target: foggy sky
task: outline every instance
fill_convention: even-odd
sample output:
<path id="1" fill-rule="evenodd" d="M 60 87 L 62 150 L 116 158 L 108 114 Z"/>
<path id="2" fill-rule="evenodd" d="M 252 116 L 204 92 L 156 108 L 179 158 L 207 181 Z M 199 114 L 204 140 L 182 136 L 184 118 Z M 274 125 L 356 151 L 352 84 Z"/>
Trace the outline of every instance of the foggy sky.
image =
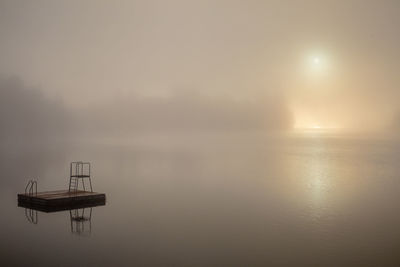
<path id="1" fill-rule="evenodd" d="M 298 126 L 303 127 L 319 126 L 361 129 L 387 128 L 394 124 L 400 113 L 397 101 L 399 97 L 400 38 L 398 31 L 400 24 L 400 2 L 395 1 L 155 1 L 10 1 L 0 0 L 0 72 L 3 77 L 17 76 L 32 90 L 39 90 L 44 98 L 62 102 L 69 112 L 82 112 L 83 116 L 102 129 L 130 124 L 132 128 L 142 127 L 147 129 L 172 128 L 279 129 Z M 321 57 L 327 65 L 326 69 L 313 74 L 308 59 L 314 56 Z M 139 113 L 150 120 L 137 119 Z M 109 118 L 99 115 L 112 114 Z"/>

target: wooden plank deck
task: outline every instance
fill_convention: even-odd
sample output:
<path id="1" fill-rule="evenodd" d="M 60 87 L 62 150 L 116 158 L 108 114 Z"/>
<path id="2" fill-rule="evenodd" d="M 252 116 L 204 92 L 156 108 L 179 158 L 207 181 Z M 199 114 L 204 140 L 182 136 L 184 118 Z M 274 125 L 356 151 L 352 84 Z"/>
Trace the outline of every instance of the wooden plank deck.
<path id="1" fill-rule="evenodd" d="M 18 194 L 18 206 L 35 209 L 47 212 L 65 210 L 72 209 L 95 206 L 105 205 L 106 195 L 102 193 L 83 191 L 70 192 L 67 190 L 60 190 L 56 191 L 38 192 L 37 194 L 31 195 L 23 193 Z"/>

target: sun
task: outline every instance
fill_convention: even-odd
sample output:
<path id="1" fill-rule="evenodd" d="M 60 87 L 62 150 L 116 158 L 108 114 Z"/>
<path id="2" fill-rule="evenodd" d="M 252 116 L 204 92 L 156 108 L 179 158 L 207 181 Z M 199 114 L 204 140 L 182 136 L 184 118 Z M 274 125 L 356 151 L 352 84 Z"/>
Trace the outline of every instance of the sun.
<path id="1" fill-rule="evenodd" d="M 314 69 L 314 70 L 318 69 L 318 70 L 322 69 L 325 65 L 326 61 L 324 59 L 322 55 L 311 55 L 309 59 L 309 63 L 310 67 Z"/>
<path id="2" fill-rule="evenodd" d="M 318 77 L 329 73 L 331 69 L 330 66 L 330 61 L 328 56 L 326 53 L 318 52 L 313 52 L 315 53 L 310 53 L 305 57 L 303 68 L 306 72 L 307 73 L 313 75 L 310 77 Z"/>

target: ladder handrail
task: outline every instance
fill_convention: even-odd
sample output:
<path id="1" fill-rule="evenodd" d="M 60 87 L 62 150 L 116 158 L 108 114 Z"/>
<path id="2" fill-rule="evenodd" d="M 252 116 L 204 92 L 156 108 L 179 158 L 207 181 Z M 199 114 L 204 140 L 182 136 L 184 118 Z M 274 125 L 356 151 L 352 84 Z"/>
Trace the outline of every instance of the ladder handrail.
<path id="1" fill-rule="evenodd" d="M 29 181 L 25 188 L 25 194 L 34 195 L 34 194 L 37 195 L 37 181 L 33 180 L 29 180 Z M 28 188 L 29 186 L 29 190 Z"/>
<path id="2" fill-rule="evenodd" d="M 90 176 L 91 174 L 91 164 L 90 162 L 76 161 L 70 163 L 70 177 L 74 176 L 83 175 L 85 174 L 85 170 L 87 172 L 89 172 L 86 175 Z M 75 168 L 75 172 L 73 172 L 73 165 Z M 87 166 L 87 169 L 85 169 L 85 166 Z"/>

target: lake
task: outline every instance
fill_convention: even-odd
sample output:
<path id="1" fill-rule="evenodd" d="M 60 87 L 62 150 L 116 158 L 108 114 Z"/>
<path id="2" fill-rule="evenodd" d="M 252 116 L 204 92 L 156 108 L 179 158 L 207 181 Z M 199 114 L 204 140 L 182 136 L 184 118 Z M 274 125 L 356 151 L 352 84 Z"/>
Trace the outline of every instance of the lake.
<path id="1" fill-rule="evenodd" d="M 3 145 L 0 156 L 1 175 L 0 202 L 1 217 L 0 262 L 2 266 L 268 266 L 400 266 L 400 142 L 391 138 L 338 134 L 313 131 L 275 136 L 266 136 L 260 133 L 214 134 L 174 134 L 115 140 L 106 139 L 52 146 L 32 145 L 14 148 Z M 33 178 L 37 180 L 39 191 L 68 188 L 69 162 L 78 160 L 91 161 L 94 191 L 107 193 L 107 205 L 79 211 L 67 211 L 51 213 L 35 212 L 17 206 L 17 193 L 23 192 L 27 181 Z M 83 212 L 91 218 L 80 224 L 72 220 L 75 212 Z"/>

